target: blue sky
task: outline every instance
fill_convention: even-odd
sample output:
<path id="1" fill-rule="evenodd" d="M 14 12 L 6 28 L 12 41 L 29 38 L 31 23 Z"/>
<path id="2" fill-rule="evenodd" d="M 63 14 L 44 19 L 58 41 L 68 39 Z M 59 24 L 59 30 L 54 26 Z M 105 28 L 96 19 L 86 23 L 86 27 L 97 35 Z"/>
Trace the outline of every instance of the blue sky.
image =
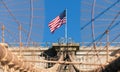
<path id="1" fill-rule="evenodd" d="M 57 42 L 59 38 L 64 37 L 65 33 L 64 34 L 65 25 L 61 26 L 60 28 L 56 30 L 54 34 L 51 33 L 48 26 L 48 23 L 57 16 L 65 9 L 67 9 L 67 19 L 68 33 L 68 37 L 71 37 L 74 41 L 78 42 L 81 41 L 80 32 L 80 0 L 75 0 L 77 1 L 71 0 L 32 0 L 34 1 L 33 4 L 34 11 L 33 15 L 34 15 L 32 24 L 31 37 L 31 41 L 36 42 Z M 30 30 L 30 23 L 31 13 L 30 0 L 3 0 L 3 3 L 1 0 L 0 5 L 0 27 L 3 23 L 4 24 L 6 28 L 5 33 L 5 42 L 19 42 L 19 32 L 18 27 L 20 23 L 22 26 L 22 42 L 26 42 L 28 37 L 28 34 Z M 4 6 L 6 5 L 6 7 Z M 1 30 L 0 33 L 1 34 Z M 5 2 L 5 5 L 4 4 Z M 0 37 L 1 39 L 1 36 Z"/>
<path id="2" fill-rule="evenodd" d="M 63 25 L 52 34 L 48 26 L 48 23 L 61 13 L 64 9 L 67 9 L 67 19 L 68 33 L 68 37 L 72 38 L 75 42 L 91 42 L 92 40 L 92 35 L 91 26 L 91 22 L 84 30 L 80 31 L 80 28 L 87 24 L 91 19 L 91 13 L 93 0 L 33 0 L 34 8 L 34 15 L 32 25 L 32 30 L 31 28 L 32 34 L 31 32 L 31 37 L 30 41 L 35 42 L 57 42 L 59 38 L 64 37 L 65 33 L 65 25 Z M 19 24 L 15 21 L 17 20 L 22 26 L 22 42 L 26 42 L 28 37 L 28 34 L 30 30 L 30 23 L 31 13 L 30 0 L 3 0 L 7 7 L 8 7 L 9 11 L 7 9 L 2 2 L 1 0 L 0 5 L 0 27 L 4 24 L 6 28 L 5 29 L 5 42 L 19 42 L 19 32 L 18 28 Z M 114 18 L 119 11 L 120 7 L 120 2 L 118 3 L 103 14 L 97 19 L 94 21 L 95 29 L 95 37 L 97 37 L 101 35 L 105 30 Z M 96 16 L 98 15 L 107 8 L 117 1 L 118 0 L 96 0 L 95 11 L 94 16 Z M 119 33 L 120 28 L 120 24 L 110 31 L 110 41 L 112 41 Z M 118 22 L 120 18 L 120 16 L 117 16 L 119 17 L 115 20 L 114 24 Z M 104 35 L 102 42 L 106 41 L 106 35 Z M 1 30 L 0 33 L 1 34 L 2 34 Z M 0 35 L 0 39 L 1 41 L 1 37 Z M 116 40 L 119 41 L 119 39 Z"/>
<path id="3" fill-rule="evenodd" d="M 55 34 L 50 33 L 50 31 L 48 27 L 48 23 L 57 16 L 65 9 L 67 9 L 67 19 L 68 33 L 68 37 L 72 38 L 74 41 L 79 42 L 81 41 L 80 30 L 80 0 L 75 0 L 77 1 L 71 0 L 45 0 L 45 21 L 44 36 L 44 42 L 46 41 L 50 42 L 54 42 L 58 41 L 59 38 L 64 37 L 65 33 L 65 25 L 62 26 L 53 33 Z"/>
<path id="4" fill-rule="evenodd" d="M 102 35 L 103 33 L 111 23 L 112 21 L 118 13 L 119 11 L 120 6 L 120 2 L 116 2 L 119 0 L 96 0 L 95 6 L 94 9 L 94 17 L 97 17 L 95 16 L 100 15 L 94 22 L 94 24 L 95 38 L 96 38 Z M 80 19 L 81 24 L 80 22 L 81 27 L 82 27 L 86 24 L 91 20 L 91 13 L 93 0 L 86 0 L 88 1 L 84 0 L 81 0 L 81 6 L 80 10 L 81 14 Z M 83 28 L 85 29 L 81 31 L 81 40 L 84 42 L 89 42 L 93 41 L 92 38 L 91 23 L 85 28 Z M 120 28 L 120 24 L 118 25 L 111 30 L 109 34 L 109 41 L 111 42 L 119 33 Z M 102 42 L 106 42 L 106 33 L 100 41 Z M 120 16 L 118 16 L 118 17 L 115 21 L 112 26 L 116 24 L 116 22 L 118 22 L 120 18 Z M 104 13 L 102 15 L 99 14 L 101 13 L 105 10 L 110 7 L 111 5 L 112 7 Z M 116 40 L 114 41 L 119 41 L 120 37 Z M 116 5 L 112 6 L 114 3 L 116 3 Z"/>

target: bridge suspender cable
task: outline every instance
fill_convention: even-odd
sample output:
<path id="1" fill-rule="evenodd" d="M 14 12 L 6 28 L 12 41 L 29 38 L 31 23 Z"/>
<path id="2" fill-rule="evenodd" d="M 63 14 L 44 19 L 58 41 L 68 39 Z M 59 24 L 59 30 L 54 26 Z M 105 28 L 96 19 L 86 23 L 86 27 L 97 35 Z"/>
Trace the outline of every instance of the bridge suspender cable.
<path id="1" fill-rule="evenodd" d="M 117 18 L 119 17 L 120 13 L 120 12 L 118 12 L 108 27 L 102 34 L 97 37 L 96 38 L 96 39 L 91 42 L 88 46 L 89 46 L 95 42 L 96 41 L 100 41 L 106 33 L 108 31 L 110 31 L 118 25 L 120 24 L 120 21 L 118 21 L 115 25 L 114 23 Z M 97 44 L 97 43 L 96 42 L 96 44 Z M 113 24 L 114 24 L 114 25 L 113 25 Z"/>
<path id="2" fill-rule="evenodd" d="M 93 19 L 89 21 L 86 25 L 85 25 L 80 29 L 82 30 L 87 26 L 93 21 L 94 21 L 106 12 L 113 7 L 118 3 L 120 2 L 120 0 L 117 0 L 116 2 L 111 5 L 111 6 L 107 8 L 99 14 Z"/>
<path id="3" fill-rule="evenodd" d="M 28 36 L 27 40 L 27 44 L 28 46 L 29 42 L 31 36 L 32 30 L 33 18 L 34 13 L 33 12 L 33 0 L 30 0 L 30 11 L 31 9 L 30 13 L 31 11 L 30 16 L 30 26 Z"/>
<path id="4" fill-rule="evenodd" d="M 93 42 L 93 46 L 95 54 L 97 57 L 100 63 L 102 68 L 103 68 L 101 60 L 97 52 L 96 48 L 96 44 L 97 43 Z M 94 19 L 94 10 L 95 8 L 96 0 L 93 0 L 92 8 L 91 15 L 92 13 L 91 18 L 91 20 Z M 92 21 L 91 24 L 92 33 L 92 37 L 93 41 L 95 40 L 94 29 L 94 21 Z"/>
<path id="5" fill-rule="evenodd" d="M 108 27 L 103 33 L 103 34 L 99 36 L 94 40 L 92 40 L 94 41 L 90 43 L 89 46 L 97 40 L 101 40 L 102 38 L 106 33 L 106 31 L 108 31 L 109 29 L 109 31 L 116 27 L 116 26 L 120 24 L 120 21 L 118 21 L 115 25 L 114 23 L 117 18 L 119 17 L 120 13 L 120 12 L 118 12 Z M 118 35 L 113 39 L 111 43 L 115 40 L 120 36 L 120 34 Z M 87 55 L 90 51 L 91 52 L 92 49 L 86 53 Z M 107 47 L 105 45 L 105 47 L 103 49 Z M 98 51 L 97 53 L 99 53 Z M 96 42 L 96 44 L 97 44 L 97 43 Z M 96 55 L 97 55 L 97 54 L 96 53 Z M 113 24 L 114 24 L 114 25 L 113 25 Z"/>

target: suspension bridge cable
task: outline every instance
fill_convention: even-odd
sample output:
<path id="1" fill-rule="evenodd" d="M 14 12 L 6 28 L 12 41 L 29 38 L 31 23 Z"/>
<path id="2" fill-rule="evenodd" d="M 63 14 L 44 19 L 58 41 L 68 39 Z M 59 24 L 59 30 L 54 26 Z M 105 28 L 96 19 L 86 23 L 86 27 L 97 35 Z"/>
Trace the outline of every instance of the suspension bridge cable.
<path id="1" fill-rule="evenodd" d="M 109 43 L 111 44 L 118 38 L 120 37 L 120 34 L 119 34 Z M 107 46 L 108 45 L 104 46 L 105 47 L 101 50 L 104 50 Z M 98 51 L 98 53 L 102 52 L 100 51 L 101 49 L 101 47 Z M 93 56 L 92 55 L 92 57 L 93 57 Z"/>
<path id="2" fill-rule="evenodd" d="M 120 13 L 120 12 L 118 12 L 112 21 L 104 32 L 94 40 L 87 46 L 91 46 L 91 44 L 92 44 L 96 41 L 98 40 L 99 42 L 101 40 L 108 30 L 110 31 L 118 25 L 120 24 L 120 21 L 115 24 L 114 23 L 117 18 L 119 17 Z M 113 25 L 113 24 L 114 24 L 114 25 Z"/>
<path id="3" fill-rule="evenodd" d="M 110 44 L 120 37 L 120 32 L 110 43 Z"/>
<path id="4" fill-rule="evenodd" d="M 33 13 L 34 15 L 33 10 L 33 0 L 30 0 L 30 13 L 31 11 L 30 16 L 30 26 L 28 36 L 27 40 L 27 44 L 28 44 L 31 36 L 32 30 L 33 17 Z"/>
<path id="5" fill-rule="evenodd" d="M 94 19 L 94 11 L 96 3 L 96 0 L 93 0 L 92 8 L 91 13 L 91 20 Z M 98 56 L 96 48 L 96 44 L 97 43 L 93 42 L 93 46 L 94 48 L 95 54 L 97 57 L 100 63 L 102 68 L 103 68 L 101 60 L 99 57 L 99 54 Z M 92 35 L 92 40 L 95 40 L 94 29 L 94 21 L 91 22 Z"/>
<path id="6" fill-rule="evenodd" d="M 82 30 L 87 26 L 93 21 L 94 21 L 106 12 L 113 7 L 118 3 L 120 2 L 120 0 L 117 0 L 116 2 L 111 5 L 111 6 L 107 8 L 99 14 L 93 19 L 89 21 L 86 25 L 85 25 L 80 29 Z"/>
<path id="7" fill-rule="evenodd" d="M 94 19 L 94 10 L 95 12 L 94 8 L 95 10 L 96 0 L 93 0 L 92 8 L 91 12 L 92 16 L 91 14 L 91 20 Z M 95 40 L 94 29 L 94 21 L 91 22 L 92 35 L 92 39 Z"/>
<path id="8" fill-rule="evenodd" d="M 109 29 L 111 30 L 119 24 L 120 24 L 120 21 L 118 22 L 112 27 Z M 96 38 L 101 38 L 99 40 L 104 36 L 106 31 L 101 35 L 99 35 L 101 36 Z M 98 39 L 96 39 L 87 46 L 89 46 L 94 42 Z M 98 43 L 97 41 L 96 45 Z M 89 53 L 91 50 L 88 52 Z"/>
<path id="9" fill-rule="evenodd" d="M 9 14 L 10 14 L 13 19 L 14 21 L 15 19 L 15 21 L 19 26 L 21 24 L 14 15 L 11 11 L 7 6 L 5 2 L 3 1 L 5 0 L 1 0 L 2 3 L 7 10 Z"/>
<path id="10" fill-rule="evenodd" d="M 110 44 L 111 44 L 117 39 L 120 37 L 120 33 L 109 43 Z M 104 48 L 102 50 L 104 50 L 107 46 L 108 45 L 104 46 Z M 101 48 L 98 50 L 98 53 L 102 52 L 100 51 L 99 50 L 101 50 Z M 93 57 L 93 56 L 92 55 L 92 57 Z"/>
<path id="11" fill-rule="evenodd" d="M 15 16 L 7 6 L 5 2 L 3 1 L 5 0 L 1 0 L 1 2 L 7 10 L 10 15 L 16 23 L 17 24 L 20 26 L 21 24 L 19 20 L 17 20 L 17 18 Z M 32 27 L 32 22 L 33 22 L 31 18 L 30 23 L 30 30 L 28 34 L 28 39 L 26 40 L 30 40 L 31 31 Z M 31 16 L 32 18 L 33 16 L 33 12 Z M 33 11 L 33 8 L 32 9 Z"/>
<path id="12" fill-rule="evenodd" d="M 111 31 L 114 28 L 118 25 L 120 24 L 120 21 L 113 25 L 113 23 L 115 22 L 116 19 L 119 17 L 120 14 L 120 12 L 118 12 L 106 30 L 103 32 L 104 33 L 99 36 L 87 46 L 91 46 L 92 43 L 94 43 L 96 40 L 101 40 L 102 38 L 106 33 L 107 30 Z M 92 51 L 92 47 L 91 50 L 86 53 L 87 54 Z M 96 43 L 97 44 L 98 42 Z M 113 25 L 113 26 L 112 26 Z M 105 46 L 106 47 L 106 46 Z"/>

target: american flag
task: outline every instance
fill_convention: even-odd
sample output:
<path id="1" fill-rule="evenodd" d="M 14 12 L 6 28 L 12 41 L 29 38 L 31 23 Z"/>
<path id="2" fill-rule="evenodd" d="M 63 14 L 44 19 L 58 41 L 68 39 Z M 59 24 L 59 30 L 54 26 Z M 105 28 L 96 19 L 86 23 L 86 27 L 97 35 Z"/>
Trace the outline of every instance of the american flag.
<path id="1" fill-rule="evenodd" d="M 62 13 L 50 22 L 49 21 L 49 25 L 48 25 L 50 29 L 51 33 L 55 33 L 53 32 L 64 24 L 66 23 L 66 11 L 65 9 Z"/>

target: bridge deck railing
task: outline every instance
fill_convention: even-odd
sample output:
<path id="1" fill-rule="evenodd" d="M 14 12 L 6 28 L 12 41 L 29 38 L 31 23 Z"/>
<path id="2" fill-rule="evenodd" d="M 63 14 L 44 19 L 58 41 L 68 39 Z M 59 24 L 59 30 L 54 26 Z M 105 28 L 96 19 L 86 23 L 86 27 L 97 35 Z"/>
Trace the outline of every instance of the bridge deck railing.
<path id="1" fill-rule="evenodd" d="M 25 47 L 45 47 L 50 48 L 51 47 L 53 43 L 51 42 L 33 42 L 28 44 L 26 43 L 22 43 L 22 46 Z M 88 47 L 93 46 L 93 43 L 89 42 L 79 42 L 80 47 Z M 9 47 L 19 47 L 21 45 L 18 43 L 8 43 Z M 108 44 L 111 44 L 108 46 L 113 46 L 120 47 L 120 42 L 113 42 Z M 107 42 L 98 42 L 97 41 L 96 46 L 106 46 L 107 44 Z M 75 44 L 74 42 L 73 44 Z"/>

